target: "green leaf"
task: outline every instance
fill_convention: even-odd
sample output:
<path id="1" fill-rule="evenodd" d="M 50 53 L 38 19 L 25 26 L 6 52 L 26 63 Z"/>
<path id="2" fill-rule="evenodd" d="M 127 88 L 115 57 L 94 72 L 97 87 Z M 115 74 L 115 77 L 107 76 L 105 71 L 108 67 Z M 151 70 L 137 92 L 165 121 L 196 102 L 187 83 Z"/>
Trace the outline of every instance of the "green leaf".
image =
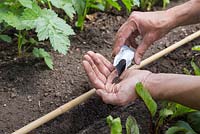
<path id="1" fill-rule="evenodd" d="M 75 9 L 73 7 L 72 1 L 70 0 L 50 0 L 52 4 L 56 7 L 64 10 L 66 14 L 71 18 L 69 19 L 73 19 L 75 13 Z"/>
<path id="2" fill-rule="evenodd" d="M 112 116 L 108 116 L 107 118 L 107 122 L 109 126 L 111 129 L 111 134 L 122 134 L 122 128 L 121 121 L 119 117 L 114 119 L 113 118 Z"/>
<path id="3" fill-rule="evenodd" d="M 192 50 L 196 51 L 200 51 L 200 45 L 199 45 L 192 47 Z"/>
<path id="4" fill-rule="evenodd" d="M 194 71 L 195 75 L 199 76 L 200 74 L 200 68 L 196 65 L 194 61 L 192 59 L 191 64 L 191 65 Z"/>
<path id="5" fill-rule="evenodd" d="M 196 134 L 196 133 L 187 122 L 183 121 L 178 121 L 176 124 L 176 126 L 181 127 L 185 129 L 189 132 L 191 133 L 189 134 Z"/>
<path id="6" fill-rule="evenodd" d="M 38 19 L 42 12 L 42 10 L 37 4 L 33 4 L 33 5 L 32 9 L 27 8 L 27 9 L 24 10 L 22 14 L 21 21 L 22 25 L 24 25 L 24 27 L 26 30 L 30 30 L 31 29 L 36 28 L 36 20 Z"/>
<path id="7" fill-rule="evenodd" d="M 117 0 L 106 0 L 109 4 L 110 5 L 115 8 L 119 11 L 121 10 L 121 6 L 117 3 Z"/>
<path id="8" fill-rule="evenodd" d="M 44 60 L 47 66 L 52 70 L 53 70 L 53 62 L 51 57 L 44 57 Z"/>
<path id="9" fill-rule="evenodd" d="M 140 0 L 133 0 L 133 5 L 139 7 L 140 7 Z"/>
<path id="10" fill-rule="evenodd" d="M 132 2 L 132 0 L 122 0 L 122 1 L 128 10 L 130 12 L 133 5 Z"/>
<path id="11" fill-rule="evenodd" d="M 86 5 L 86 1 L 84 0 L 79 1 L 81 0 L 73 0 L 72 2 L 75 9 L 78 15 L 78 19 L 76 23 L 76 26 L 82 28 L 84 23 L 85 17 L 86 14 L 84 12 L 87 10 L 86 7 L 87 9 Z"/>
<path id="12" fill-rule="evenodd" d="M 116 118 L 112 121 L 111 134 L 122 134 L 122 130 L 121 121 L 119 117 L 117 118 Z"/>
<path id="13" fill-rule="evenodd" d="M 48 52 L 46 52 L 43 48 L 39 48 L 38 50 L 38 48 L 34 48 L 32 53 L 33 53 L 34 56 L 38 58 L 43 58 L 47 66 L 51 69 L 53 69 L 53 62 L 51 57 Z"/>
<path id="14" fill-rule="evenodd" d="M 183 70 L 184 74 L 189 75 L 191 75 L 190 71 L 186 68 L 183 68 Z"/>
<path id="15" fill-rule="evenodd" d="M 36 21 L 36 29 L 37 35 L 39 39 L 39 41 L 41 41 L 45 40 L 49 38 L 52 46 L 54 49 L 54 50 L 59 52 L 63 54 L 67 54 L 66 53 L 70 45 L 69 37 L 67 36 L 72 35 L 74 35 L 75 34 L 72 28 L 67 24 L 66 23 L 63 19 L 59 18 L 55 12 L 51 10 L 44 9 L 42 12 L 42 14 Z"/>
<path id="16" fill-rule="evenodd" d="M 144 88 L 141 82 L 140 82 L 136 84 L 136 92 L 141 98 L 144 102 L 150 112 L 152 117 L 154 117 L 155 114 L 157 110 L 157 105 L 155 101 L 153 99 L 148 91 L 149 90 L 144 89 Z"/>
<path id="17" fill-rule="evenodd" d="M 89 7 L 92 8 L 97 9 L 103 11 L 105 10 L 105 6 L 103 4 L 99 3 L 97 4 L 89 4 Z"/>
<path id="18" fill-rule="evenodd" d="M 176 134 L 178 132 L 185 132 L 187 130 L 183 129 L 185 128 L 179 127 L 174 126 L 169 128 L 168 129 L 165 133 L 166 134 Z M 181 133 L 184 134 L 186 133 Z"/>
<path id="19" fill-rule="evenodd" d="M 19 1 L 23 6 L 28 8 L 32 8 L 33 1 L 31 0 L 19 0 Z"/>
<path id="20" fill-rule="evenodd" d="M 187 120 L 190 125 L 196 132 L 200 133 L 200 111 L 196 111 L 196 112 L 189 113 L 187 116 Z"/>
<path id="21" fill-rule="evenodd" d="M 167 8 L 166 7 L 170 2 L 170 0 L 163 0 L 163 8 Z"/>
<path id="22" fill-rule="evenodd" d="M 6 35 L 2 35 L 4 34 L 0 35 L 0 40 L 5 41 L 3 42 L 11 43 L 12 42 L 12 38 L 10 36 Z"/>
<path id="23" fill-rule="evenodd" d="M 126 134 L 139 134 L 139 128 L 137 124 L 137 122 L 134 117 L 130 116 L 129 116 L 126 121 Z"/>
<path id="24" fill-rule="evenodd" d="M 111 127 L 112 125 L 113 118 L 110 114 L 106 119 L 108 126 Z"/>
<path id="25" fill-rule="evenodd" d="M 197 134 L 191 127 L 187 122 L 183 121 L 179 121 L 175 124 L 176 125 L 170 128 L 166 131 L 166 134 L 176 134 L 177 132 L 181 132 L 181 134 Z"/>
<path id="26" fill-rule="evenodd" d="M 24 27 L 21 22 L 20 16 L 17 15 L 9 11 L 10 12 L 6 12 L 8 13 L 4 16 L 4 21 L 7 23 L 9 23 L 7 24 L 17 29 L 18 30 L 23 30 L 24 28 Z"/>
<path id="27" fill-rule="evenodd" d="M 190 108 L 177 103 L 173 103 L 167 108 L 170 109 L 173 111 L 173 116 L 172 114 L 171 118 L 175 118 L 186 114 L 192 112 L 197 111 L 195 110 Z"/>
<path id="28" fill-rule="evenodd" d="M 158 121 L 159 126 L 163 125 L 164 120 L 168 117 L 168 116 L 173 115 L 173 111 L 169 109 L 165 108 L 164 108 L 160 110 L 159 115 L 159 123 Z"/>

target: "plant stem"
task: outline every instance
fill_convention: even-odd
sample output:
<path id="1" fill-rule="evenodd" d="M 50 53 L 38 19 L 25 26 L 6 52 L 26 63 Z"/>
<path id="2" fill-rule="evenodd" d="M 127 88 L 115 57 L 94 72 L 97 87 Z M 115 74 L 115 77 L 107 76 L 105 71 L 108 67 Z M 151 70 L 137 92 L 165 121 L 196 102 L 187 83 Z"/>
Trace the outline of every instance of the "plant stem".
<path id="1" fill-rule="evenodd" d="M 83 14 L 83 21 L 81 25 L 81 32 L 83 29 L 84 21 L 88 11 L 89 0 L 86 0 L 85 8 Z"/>
<path id="2" fill-rule="evenodd" d="M 22 46 L 22 35 L 21 30 L 19 30 L 18 37 L 18 56 L 21 56 L 22 52 L 21 48 Z"/>
<path id="3" fill-rule="evenodd" d="M 49 9 L 53 9 L 52 8 L 51 4 L 49 0 L 47 0 L 48 5 Z"/>

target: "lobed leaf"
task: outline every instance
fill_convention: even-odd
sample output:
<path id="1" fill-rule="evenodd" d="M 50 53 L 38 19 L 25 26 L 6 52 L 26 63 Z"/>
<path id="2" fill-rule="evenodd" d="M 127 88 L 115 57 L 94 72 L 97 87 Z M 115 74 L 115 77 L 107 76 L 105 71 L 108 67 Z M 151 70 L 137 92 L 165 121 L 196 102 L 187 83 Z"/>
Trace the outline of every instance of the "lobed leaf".
<path id="1" fill-rule="evenodd" d="M 155 116 L 157 109 L 157 105 L 155 101 L 153 99 L 148 91 L 149 90 L 144 89 L 144 88 L 141 82 L 140 82 L 136 84 L 136 92 L 141 98 L 144 102 L 150 112 L 152 117 Z"/>
<path id="2" fill-rule="evenodd" d="M 52 4 L 56 7 L 64 10 L 66 14 L 71 18 L 69 19 L 73 19 L 75 13 L 75 9 L 73 7 L 72 1 L 70 0 L 50 0 Z"/>
<path id="3" fill-rule="evenodd" d="M 18 0 L 23 6 L 28 8 L 32 8 L 33 1 L 31 0 Z"/>
<path id="4" fill-rule="evenodd" d="M 9 25 L 17 29 L 18 30 L 23 30 L 24 28 L 24 27 L 21 22 L 20 16 L 17 15 L 12 12 L 8 11 L 6 15 L 4 17 L 4 21 Z"/>
<path id="5" fill-rule="evenodd" d="M 27 8 L 27 9 L 24 10 L 22 14 L 21 21 L 22 25 L 24 25 L 24 27 L 27 31 L 28 30 L 36 28 L 36 20 L 38 19 L 42 12 L 42 10 L 37 4 L 33 4 L 33 5 L 32 9 Z"/>
<path id="6" fill-rule="evenodd" d="M 54 50 L 59 52 L 63 54 L 67 54 L 66 53 L 70 45 L 70 42 L 68 37 L 69 35 L 73 35 L 75 34 L 72 28 L 67 24 L 66 23 L 63 19 L 59 18 L 55 12 L 51 10 L 45 9 L 43 9 L 42 14 L 36 21 L 36 29 L 37 35 L 39 39 L 39 41 L 41 41 L 45 40 L 49 38 L 52 46 L 54 49 Z"/>
<path id="7" fill-rule="evenodd" d="M 48 52 L 46 52 L 43 48 L 39 48 L 38 50 L 38 48 L 34 48 L 32 53 L 33 53 L 34 56 L 38 58 L 43 58 L 47 66 L 51 69 L 53 69 L 53 62 L 51 57 Z"/>
<path id="8" fill-rule="evenodd" d="M 12 42 L 12 38 L 10 36 L 1 34 L 0 36 L 0 40 L 5 41 L 3 42 L 11 43 Z"/>

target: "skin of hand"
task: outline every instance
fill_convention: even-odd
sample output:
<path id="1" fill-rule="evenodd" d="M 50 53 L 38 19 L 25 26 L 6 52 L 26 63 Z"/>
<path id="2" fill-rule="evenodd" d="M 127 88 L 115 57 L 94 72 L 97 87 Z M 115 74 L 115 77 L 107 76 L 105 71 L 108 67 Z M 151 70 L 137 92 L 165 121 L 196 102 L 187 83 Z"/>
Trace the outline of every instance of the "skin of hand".
<path id="1" fill-rule="evenodd" d="M 136 83 L 140 82 L 144 82 L 147 77 L 151 74 L 151 72 L 143 70 L 127 70 L 121 75 L 120 80 L 122 80 L 118 83 L 112 83 L 113 79 L 117 76 L 117 71 L 109 61 L 101 55 L 100 54 L 90 51 L 85 55 L 84 56 L 83 65 L 91 83 L 92 83 L 93 87 L 97 89 L 96 93 L 101 97 L 104 102 L 108 104 L 119 105 L 125 105 L 133 101 L 137 98 L 137 96 L 135 92 L 135 87 Z"/>
<path id="2" fill-rule="evenodd" d="M 116 55 L 119 51 L 122 46 L 126 44 L 126 45 L 131 46 L 136 49 L 135 55 L 134 58 L 136 64 L 140 64 L 142 58 L 144 54 L 151 44 L 162 37 L 172 29 L 178 26 L 192 24 L 200 22 L 200 0 L 191 0 L 179 6 L 174 7 L 164 11 L 148 12 L 132 12 L 132 13 L 126 22 L 121 26 L 116 35 L 115 40 L 113 51 L 113 55 Z M 140 35 L 142 36 L 142 40 L 140 44 L 136 44 L 135 38 Z"/>
<path id="3" fill-rule="evenodd" d="M 136 12 L 134 11 L 130 16 L 126 22 L 121 26 L 117 33 L 115 38 L 115 42 L 113 50 L 113 55 L 116 55 L 119 51 L 121 47 L 125 44 L 134 48 L 136 48 L 136 50 L 134 58 L 136 64 L 140 64 L 142 58 L 144 54 L 151 44 L 155 41 L 159 39 L 167 33 L 168 33 L 171 28 L 170 22 L 172 22 L 170 16 L 168 16 L 167 12 L 163 11 L 151 12 Z M 140 35 L 142 36 L 142 40 L 140 44 L 136 44 L 135 38 Z"/>
<path id="4" fill-rule="evenodd" d="M 104 102 L 108 104 L 119 105 L 125 105 L 133 101 L 138 97 L 135 91 L 135 86 L 137 82 L 142 82 L 143 86 L 148 90 L 153 98 L 157 100 L 166 100 L 176 102 L 192 108 L 199 109 L 200 111 L 200 105 L 199 101 L 200 95 L 200 76 L 194 76 L 178 74 L 152 73 L 148 71 L 144 70 L 128 69 L 124 71 L 120 78 L 120 82 L 116 84 L 112 83 L 113 79 L 117 76 L 117 71 L 109 61 L 100 54 L 90 51 L 84 56 L 83 65 L 85 70 L 94 88 L 97 88 L 96 93 L 102 98 Z"/>

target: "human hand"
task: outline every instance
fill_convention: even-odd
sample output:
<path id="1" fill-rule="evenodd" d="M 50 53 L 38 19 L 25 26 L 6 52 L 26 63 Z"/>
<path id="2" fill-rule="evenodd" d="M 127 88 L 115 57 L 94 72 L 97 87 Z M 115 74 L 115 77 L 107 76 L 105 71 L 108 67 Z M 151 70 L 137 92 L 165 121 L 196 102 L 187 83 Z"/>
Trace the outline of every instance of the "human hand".
<path id="1" fill-rule="evenodd" d="M 159 39 L 167 33 L 169 32 L 169 30 L 173 28 L 172 19 L 171 15 L 169 15 L 167 11 L 147 12 L 136 12 L 134 11 L 130 16 L 126 22 L 121 26 L 117 33 L 113 50 L 113 55 L 116 55 L 119 51 L 121 47 L 125 44 L 134 48 L 136 48 L 136 50 L 134 58 L 136 64 L 140 64 L 142 58 L 144 54 L 150 45 L 155 41 Z M 135 40 L 135 38 L 141 34 L 142 38 L 141 44 L 138 45 Z"/>
<path id="2" fill-rule="evenodd" d="M 135 92 L 135 87 L 136 83 L 141 82 L 143 83 L 147 77 L 147 76 L 151 74 L 151 72 L 142 70 L 138 70 L 128 69 L 121 75 L 120 80 L 122 80 L 118 83 L 112 83 L 113 79 L 117 76 L 117 72 L 113 66 L 106 58 L 101 55 L 100 54 L 89 51 L 84 57 L 83 65 L 86 72 L 93 86 L 97 89 L 96 93 L 102 98 L 104 102 L 108 104 L 119 105 L 125 105 L 133 101 L 137 98 L 137 96 Z"/>

